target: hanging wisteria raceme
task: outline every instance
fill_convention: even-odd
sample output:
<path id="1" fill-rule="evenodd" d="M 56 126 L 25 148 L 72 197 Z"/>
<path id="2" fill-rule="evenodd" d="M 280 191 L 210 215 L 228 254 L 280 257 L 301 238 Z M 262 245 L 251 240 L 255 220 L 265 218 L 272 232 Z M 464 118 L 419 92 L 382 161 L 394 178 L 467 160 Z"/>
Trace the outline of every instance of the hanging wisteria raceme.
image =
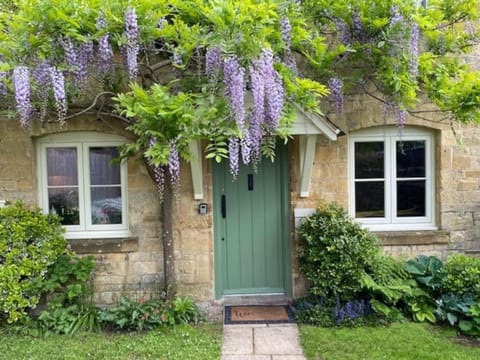
<path id="1" fill-rule="evenodd" d="M 50 68 L 50 73 L 54 97 L 55 101 L 55 105 L 57 112 L 58 120 L 62 126 L 65 122 L 65 117 L 67 113 L 67 103 L 65 89 L 65 79 L 63 73 L 57 69 L 53 67 Z"/>
<path id="2" fill-rule="evenodd" d="M 286 48 L 290 50 L 291 44 L 291 30 L 292 30 L 290 21 L 288 17 L 284 15 L 280 18 L 280 22 L 281 36 Z"/>
<path id="3" fill-rule="evenodd" d="M 273 77 L 273 83 L 267 83 L 266 91 L 267 99 L 266 97 L 267 108 L 265 121 L 269 134 L 273 134 L 278 127 L 282 113 L 284 105 L 285 97 L 283 82 L 279 74 L 274 70 Z"/>
<path id="4" fill-rule="evenodd" d="M 39 63 L 32 71 L 32 77 L 36 85 L 36 93 L 40 101 L 39 116 L 39 120 L 42 121 L 45 119 L 47 113 L 48 99 L 49 93 L 45 90 L 51 82 L 51 75 L 50 77 L 51 66 L 48 61 L 44 60 Z"/>
<path id="5" fill-rule="evenodd" d="M 222 70 L 223 63 L 222 58 L 222 50 L 218 47 L 211 47 L 206 51 L 205 58 L 205 72 L 208 77 L 213 77 L 219 74 Z"/>
<path id="6" fill-rule="evenodd" d="M 70 39 L 65 38 L 60 41 L 63 48 L 65 56 L 65 61 L 69 67 L 69 73 L 73 74 L 73 79 L 76 85 L 81 86 L 85 81 L 87 75 L 85 67 L 83 65 L 83 61 L 85 56 L 80 54 L 81 48 L 74 45 Z"/>
<path id="7" fill-rule="evenodd" d="M 328 82 L 328 86 L 330 90 L 330 99 L 335 112 L 339 113 L 342 112 L 344 104 L 343 83 L 339 78 L 333 77 L 335 78 L 331 78 Z"/>
<path id="8" fill-rule="evenodd" d="M 93 58 L 94 49 L 92 40 L 87 42 L 80 44 L 77 50 L 78 69 L 75 73 L 77 84 L 81 89 L 85 88 L 87 84 L 88 72 L 88 68 Z"/>
<path id="9" fill-rule="evenodd" d="M 134 9 L 129 6 L 126 10 L 124 19 L 125 25 L 125 35 L 127 42 L 125 49 L 125 53 L 128 72 L 130 80 L 134 80 L 137 76 L 138 72 L 138 56 L 140 48 L 139 44 L 140 36 L 137 19 L 137 16 Z"/>
<path id="10" fill-rule="evenodd" d="M 147 156 L 146 157 L 147 161 L 149 165 L 153 172 L 154 180 L 156 184 L 160 199 L 163 199 L 163 195 L 165 186 L 165 167 L 161 166 L 156 166 L 153 162 L 151 157 Z M 148 145 L 150 149 L 154 147 L 157 141 L 155 138 L 151 138 Z"/>
<path id="11" fill-rule="evenodd" d="M 332 19 L 337 29 L 338 34 L 339 32 L 339 36 L 340 42 L 344 45 L 350 45 L 352 42 L 352 37 L 350 29 L 348 25 L 343 20 L 333 17 Z"/>
<path id="12" fill-rule="evenodd" d="M 262 138 L 262 127 L 265 117 L 265 85 L 264 80 L 260 73 L 259 67 L 261 66 L 261 62 L 257 61 L 255 64 L 250 66 L 249 70 L 250 80 L 250 84 L 253 100 L 253 108 L 249 117 L 249 133 L 250 147 L 253 159 L 255 161 L 260 159 L 260 154 Z"/>
<path id="13" fill-rule="evenodd" d="M 231 137 L 229 140 L 228 151 L 229 149 L 229 162 L 230 172 L 235 180 L 238 177 L 239 171 L 239 154 L 240 148 L 239 139 L 235 137 Z"/>
<path id="14" fill-rule="evenodd" d="M 283 60 L 284 64 L 296 74 L 298 74 L 298 70 L 295 57 L 293 55 L 291 49 L 291 26 L 289 18 L 286 16 L 282 16 L 280 20 L 281 33 L 282 39 L 285 45 L 285 48 L 283 56 Z"/>
<path id="15" fill-rule="evenodd" d="M 225 94 L 229 101 L 231 115 L 235 121 L 239 129 L 244 129 L 245 112 L 244 105 L 244 93 L 245 89 L 244 78 L 244 70 L 240 65 L 236 56 L 232 56 L 224 61 L 223 70 L 224 74 Z"/>
<path id="16" fill-rule="evenodd" d="M 393 5 L 390 9 L 390 13 L 391 17 L 390 22 L 390 26 L 395 26 L 396 24 L 403 23 L 404 18 L 402 14 L 401 14 L 397 5 Z"/>
<path id="17" fill-rule="evenodd" d="M 177 185 L 178 185 L 180 176 L 180 159 L 178 149 L 176 144 L 173 140 L 169 142 L 170 151 L 168 161 L 168 169 L 172 184 Z"/>
<path id="18" fill-rule="evenodd" d="M 269 133 L 272 133 L 278 126 L 284 104 L 284 93 L 282 80 L 274 68 L 273 63 L 273 52 L 269 49 L 264 49 L 261 55 L 259 64 L 260 66 L 260 74 L 263 78 L 265 89 L 265 117 L 264 122 L 267 126 Z"/>
<path id="19" fill-rule="evenodd" d="M 110 34 L 106 33 L 99 38 L 97 46 L 98 69 L 101 73 L 105 74 L 111 69 L 113 58 L 113 51 L 112 46 L 110 42 Z M 105 29 L 108 25 L 106 20 L 103 15 L 98 17 L 97 22 L 97 29 L 101 30 Z"/>
<path id="20" fill-rule="evenodd" d="M 19 66 L 14 68 L 12 76 L 13 83 L 15 96 L 16 106 L 18 113 L 19 113 L 21 126 L 26 129 L 30 127 L 30 116 L 32 112 L 31 97 L 30 72 L 27 66 Z"/>
<path id="21" fill-rule="evenodd" d="M 362 43 L 366 43 L 367 37 L 363 24 L 361 20 L 360 15 L 357 11 L 353 16 L 352 21 L 352 31 L 356 39 Z"/>
<path id="22" fill-rule="evenodd" d="M 389 101 L 387 101 L 384 106 L 384 114 L 383 112 L 384 117 L 388 116 L 389 113 L 392 113 L 394 117 L 395 121 L 396 124 L 399 129 L 399 131 L 401 131 L 405 125 L 407 119 L 407 115 L 408 115 L 407 111 L 402 109 L 396 104 Z"/>
<path id="23" fill-rule="evenodd" d="M 250 164 L 251 160 L 252 153 L 251 144 L 250 134 L 248 130 L 243 130 L 243 135 L 241 141 L 241 152 L 242 160 L 245 165 Z"/>
<path id="24" fill-rule="evenodd" d="M 409 43 L 410 58 L 409 63 L 409 69 L 412 76 L 412 77 L 416 78 L 418 75 L 418 56 L 419 48 L 418 50 L 419 36 L 419 28 L 417 24 L 413 23 L 411 26 L 410 38 Z"/>

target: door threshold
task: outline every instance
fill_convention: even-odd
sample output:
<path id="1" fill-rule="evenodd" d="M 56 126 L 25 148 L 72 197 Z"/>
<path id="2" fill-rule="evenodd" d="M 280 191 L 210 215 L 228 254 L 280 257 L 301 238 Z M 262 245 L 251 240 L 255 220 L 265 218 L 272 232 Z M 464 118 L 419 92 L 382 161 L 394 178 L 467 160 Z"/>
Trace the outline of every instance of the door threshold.
<path id="1" fill-rule="evenodd" d="M 223 305 L 285 305 L 291 303 L 291 299 L 285 296 L 285 294 L 275 293 L 263 293 L 261 294 L 254 294 L 232 295 L 224 295 L 221 301 L 222 301 Z"/>

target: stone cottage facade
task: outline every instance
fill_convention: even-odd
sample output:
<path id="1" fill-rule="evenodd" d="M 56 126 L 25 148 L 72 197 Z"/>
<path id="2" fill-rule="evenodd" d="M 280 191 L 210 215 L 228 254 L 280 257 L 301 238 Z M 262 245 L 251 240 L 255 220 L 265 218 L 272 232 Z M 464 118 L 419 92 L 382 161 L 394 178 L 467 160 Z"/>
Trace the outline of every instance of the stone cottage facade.
<path id="1" fill-rule="evenodd" d="M 421 254 L 445 256 L 452 252 L 478 253 L 480 249 L 480 127 L 410 117 L 400 135 L 391 117 L 383 115 L 383 106 L 374 99 L 363 96 L 352 96 L 341 115 L 330 114 L 327 121 L 299 111 L 293 138 L 287 146 L 280 146 L 275 166 L 264 160 L 257 171 L 242 169 L 237 182 L 233 182 L 226 167 L 202 158 L 203 144 L 193 144 L 194 162 L 182 164 L 180 190 L 173 207 L 176 277 L 179 293 L 203 302 L 220 302 L 230 296 L 268 294 L 279 294 L 292 298 L 304 294 L 304 284 L 297 270 L 295 224 L 314 209 L 320 200 L 335 201 L 348 208 L 350 213 L 379 235 L 386 253 L 411 257 Z M 14 119 L 0 119 L 0 201 L 20 199 L 31 205 L 69 217 L 66 235 L 72 248 L 79 254 L 94 254 L 97 261 L 95 280 L 95 302 L 105 305 L 115 303 L 123 293 L 135 298 L 158 295 L 163 286 L 163 259 L 160 208 L 156 188 L 141 158 L 133 158 L 113 168 L 109 161 L 115 154 L 114 147 L 130 138 L 120 120 L 102 120 L 84 117 L 71 120 L 62 128 L 57 124 L 38 124 L 26 132 Z M 67 167 L 76 169 L 69 173 L 63 170 Z"/>

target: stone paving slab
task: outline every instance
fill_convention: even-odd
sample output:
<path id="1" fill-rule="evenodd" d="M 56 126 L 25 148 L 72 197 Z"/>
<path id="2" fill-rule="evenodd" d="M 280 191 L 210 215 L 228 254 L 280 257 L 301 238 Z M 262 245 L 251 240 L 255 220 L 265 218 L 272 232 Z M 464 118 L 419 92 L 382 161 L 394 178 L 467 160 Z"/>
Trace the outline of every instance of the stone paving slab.
<path id="1" fill-rule="evenodd" d="M 257 328 L 254 332 L 254 353 L 262 355 L 264 354 L 277 355 L 302 355 L 303 352 L 299 344 L 299 339 L 298 328 L 296 327 L 277 327 Z"/>
<path id="2" fill-rule="evenodd" d="M 299 338 L 298 327 L 294 324 L 290 324 L 260 325 L 256 324 L 254 325 L 225 325 L 223 329 L 222 354 L 221 360 L 304 360 L 303 351 L 299 342 Z"/>
<path id="3" fill-rule="evenodd" d="M 223 330 L 222 353 L 224 355 L 253 355 L 253 327 L 246 327 L 224 326 Z"/>

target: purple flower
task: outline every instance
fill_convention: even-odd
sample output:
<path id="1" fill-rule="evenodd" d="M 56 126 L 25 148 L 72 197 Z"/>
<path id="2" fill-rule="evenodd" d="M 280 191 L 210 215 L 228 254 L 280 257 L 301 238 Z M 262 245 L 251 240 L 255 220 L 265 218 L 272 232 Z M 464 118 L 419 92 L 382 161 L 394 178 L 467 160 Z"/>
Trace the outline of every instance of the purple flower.
<path id="1" fill-rule="evenodd" d="M 273 52 L 269 49 L 265 49 L 262 53 L 260 58 L 259 67 L 260 74 L 263 78 L 265 86 L 265 124 L 268 125 L 270 132 L 274 131 L 278 125 L 284 103 L 284 93 L 282 80 L 273 67 Z"/>
<path id="2" fill-rule="evenodd" d="M 391 7 L 390 11 L 391 17 L 390 22 L 390 26 L 395 26 L 395 25 L 403 22 L 404 21 L 404 17 L 403 16 L 400 12 L 398 6 L 395 5 Z"/>
<path id="3" fill-rule="evenodd" d="M 280 20 L 281 36 L 286 48 L 286 49 L 290 49 L 291 43 L 291 25 L 288 17 L 286 16 L 282 16 Z"/>
<path id="4" fill-rule="evenodd" d="M 229 139 L 229 163 L 230 171 L 233 177 L 237 178 L 239 171 L 239 142 L 238 138 L 233 137 Z"/>
<path id="5" fill-rule="evenodd" d="M 350 45 L 352 42 L 352 38 L 349 26 L 342 20 L 337 18 L 333 18 L 333 21 L 336 27 L 339 34 L 339 38 L 340 42 L 344 45 Z"/>
<path id="6" fill-rule="evenodd" d="M 417 24 L 413 23 L 411 26 L 410 40 L 409 45 L 410 55 L 409 68 L 411 73 L 414 78 L 416 78 L 418 74 L 418 52 L 419 32 L 419 28 Z"/>
<path id="7" fill-rule="evenodd" d="M 54 99 L 55 99 L 55 104 L 60 124 L 64 124 L 67 111 L 67 105 L 65 91 L 65 81 L 63 73 L 57 69 L 51 66 L 50 70 L 50 74 L 52 83 Z"/>
<path id="8" fill-rule="evenodd" d="M 222 69 L 222 53 L 220 48 L 218 47 L 214 47 L 208 49 L 205 56 L 205 71 L 207 76 L 213 76 L 218 74 Z"/>
<path id="9" fill-rule="evenodd" d="M 360 15 L 357 11 L 353 16 L 352 21 L 352 31 L 354 35 L 361 43 L 365 43 L 367 38 L 363 24 L 361 20 Z"/>
<path id="10" fill-rule="evenodd" d="M 265 116 L 265 86 L 264 79 L 261 75 L 258 69 L 251 65 L 249 69 L 250 79 L 250 84 L 253 100 L 253 108 L 249 118 L 249 135 L 251 151 L 254 159 L 260 159 L 260 154 L 262 138 L 263 136 L 261 127 L 264 122 Z"/>
<path id="11" fill-rule="evenodd" d="M 339 79 L 335 77 L 331 78 L 328 82 L 328 86 L 330 90 L 330 100 L 332 101 L 334 109 L 338 113 L 342 112 L 344 103 L 343 84 L 343 82 Z"/>
<path id="12" fill-rule="evenodd" d="M 134 80 L 137 76 L 138 72 L 138 56 L 140 48 L 139 45 L 139 40 L 140 36 L 138 27 L 137 16 L 134 9 L 129 6 L 126 10 L 124 19 L 125 25 L 125 36 L 127 40 L 125 51 L 126 60 L 128 72 L 130 80 Z"/>
<path id="13" fill-rule="evenodd" d="M 112 47 L 110 43 L 110 37 L 109 33 L 104 33 L 106 34 L 102 35 L 98 41 L 97 50 L 98 65 L 101 73 L 105 73 L 109 71 L 112 65 L 113 56 L 113 52 Z M 97 18 L 97 29 L 100 30 L 106 29 L 108 25 L 106 20 L 103 15 L 102 15 Z"/>
<path id="14" fill-rule="evenodd" d="M 16 106 L 18 112 L 20 116 L 20 122 L 23 128 L 28 128 L 30 125 L 30 116 L 32 112 L 31 99 L 30 73 L 29 69 L 25 66 L 19 66 L 13 69 L 13 82 L 15 94 Z"/>
<path id="15" fill-rule="evenodd" d="M 251 161 L 251 153 L 252 155 L 251 142 L 250 135 L 248 131 L 245 131 L 241 140 L 241 150 L 242 160 L 244 164 L 249 164 Z"/>
<path id="16" fill-rule="evenodd" d="M 50 75 L 51 70 L 51 66 L 49 62 L 44 60 L 38 64 L 37 65 L 32 72 L 32 76 L 34 80 L 39 87 L 43 88 L 49 84 L 51 80 Z M 41 90 L 44 92 L 44 89 Z"/>
<path id="17" fill-rule="evenodd" d="M 160 198 L 162 199 L 163 197 L 165 182 L 165 168 L 162 166 L 156 166 L 153 162 L 152 158 L 147 156 L 146 157 L 148 163 L 152 169 L 153 170 L 154 180 L 157 186 L 157 189 L 159 193 Z M 157 141 L 155 138 L 151 138 L 148 145 L 150 147 L 148 148 L 152 148 L 156 145 Z"/>
<path id="18" fill-rule="evenodd" d="M 236 57 L 237 56 L 232 56 L 224 61 L 224 74 L 225 94 L 229 101 L 231 115 L 234 119 L 239 129 L 243 129 L 244 127 L 245 114 L 244 103 L 244 70 L 240 65 Z"/>
<path id="19" fill-rule="evenodd" d="M 180 161 L 179 154 L 178 150 L 174 141 L 171 141 L 169 145 L 170 145 L 170 151 L 168 161 L 168 170 L 173 184 L 177 184 L 179 180 L 180 174 Z"/>

